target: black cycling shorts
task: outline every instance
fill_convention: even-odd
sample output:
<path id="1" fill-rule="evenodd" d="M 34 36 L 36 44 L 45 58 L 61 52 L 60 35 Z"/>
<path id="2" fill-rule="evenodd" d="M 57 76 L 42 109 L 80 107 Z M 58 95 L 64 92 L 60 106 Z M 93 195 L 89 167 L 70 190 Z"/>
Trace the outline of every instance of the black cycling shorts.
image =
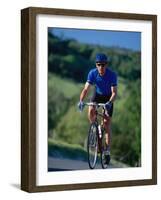
<path id="1" fill-rule="evenodd" d="M 90 100 L 91 102 L 100 103 L 104 103 L 108 102 L 111 96 L 110 94 L 110 96 L 106 96 L 95 93 L 94 94 L 91 98 Z M 112 117 L 113 111 L 113 102 L 111 108 L 108 113 L 110 117 Z"/>

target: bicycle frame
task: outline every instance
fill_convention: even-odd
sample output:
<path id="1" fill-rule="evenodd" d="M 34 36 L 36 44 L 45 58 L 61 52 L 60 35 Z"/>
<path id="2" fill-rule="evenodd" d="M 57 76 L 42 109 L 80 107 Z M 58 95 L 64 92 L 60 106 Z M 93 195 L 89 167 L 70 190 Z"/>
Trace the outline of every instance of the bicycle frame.
<path id="1" fill-rule="evenodd" d="M 96 108 L 96 118 L 97 120 L 97 115 L 98 115 L 104 119 L 106 114 L 105 113 L 106 109 L 105 111 L 105 104 L 103 103 L 97 103 L 92 102 L 88 103 L 84 103 L 84 105 L 91 106 L 95 106 Z M 98 108 L 101 107 L 103 108 L 103 113 L 99 112 L 98 113 Z"/>
<path id="2" fill-rule="evenodd" d="M 96 121 L 98 125 L 102 125 L 103 122 L 103 129 L 104 127 L 104 121 L 103 121 L 105 117 L 106 114 L 105 113 L 106 109 L 105 111 L 105 104 L 103 103 L 97 103 L 91 102 L 89 103 L 84 103 L 85 105 L 90 106 L 95 106 L 96 110 L 96 120 L 94 121 Z M 99 134 L 98 137 L 98 146 L 101 153 L 102 149 L 101 151 L 102 145 L 101 146 L 102 143 L 102 138 L 99 137 Z M 103 119 L 101 119 L 101 123 L 98 123 L 98 119 L 97 116 L 99 116 Z M 100 107 L 102 107 L 103 111 L 103 113 L 99 112 L 98 109 Z"/>
<path id="3" fill-rule="evenodd" d="M 100 152 L 101 164 L 103 169 L 107 168 L 106 158 L 104 152 L 104 151 L 106 147 L 106 143 L 104 143 L 105 139 L 104 130 L 102 130 L 105 129 L 104 124 L 104 120 L 106 116 L 106 111 L 105 104 L 101 103 L 95 103 L 92 102 L 88 103 L 84 103 L 84 105 L 91 106 L 95 106 L 96 110 L 96 117 L 95 122 L 92 123 L 89 130 L 91 130 L 91 127 L 94 123 L 94 125 L 97 129 L 96 133 L 97 137 L 97 149 L 98 150 L 94 151 L 94 154 L 90 153 L 89 146 L 87 147 L 88 149 L 88 162 L 91 169 L 94 169 L 96 163 L 97 155 L 98 152 L 99 154 Z M 103 112 L 102 113 L 98 111 L 98 108 L 101 107 L 103 108 Z M 100 116 L 101 118 L 101 122 L 99 123 L 97 116 Z M 93 159 L 93 155 L 96 156 L 94 162 Z M 88 133 L 88 141 L 90 141 L 89 138 L 90 135 Z M 91 157 L 89 156 L 92 156 L 92 160 L 91 162 Z M 103 129 L 102 129 L 102 125 L 103 125 Z M 97 153 L 95 154 L 96 151 Z M 90 131 L 89 133 L 91 133 Z"/>

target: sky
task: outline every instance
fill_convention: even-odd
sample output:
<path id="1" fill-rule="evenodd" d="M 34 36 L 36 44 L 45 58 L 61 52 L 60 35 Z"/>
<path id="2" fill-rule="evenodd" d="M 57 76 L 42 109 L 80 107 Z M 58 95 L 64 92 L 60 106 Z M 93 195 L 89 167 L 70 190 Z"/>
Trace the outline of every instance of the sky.
<path id="1" fill-rule="evenodd" d="M 86 30 L 80 29 L 60 28 L 50 28 L 55 35 L 59 36 L 63 36 L 63 38 L 70 39 L 75 39 L 80 42 L 90 44 L 97 44 L 106 46 L 110 47 L 112 46 L 125 48 L 130 49 L 136 51 L 140 51 L 141 49 L 141 34 L 140 32 L 136 32 L 118 31 L 98 30 L 90 30 L 84 29 Z"/>

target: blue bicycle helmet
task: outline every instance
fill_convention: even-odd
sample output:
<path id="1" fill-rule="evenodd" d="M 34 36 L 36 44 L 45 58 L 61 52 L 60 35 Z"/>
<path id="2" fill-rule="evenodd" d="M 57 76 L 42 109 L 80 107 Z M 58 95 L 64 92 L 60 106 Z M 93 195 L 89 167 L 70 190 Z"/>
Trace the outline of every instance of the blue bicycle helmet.
<path id="1" fill-rule="evenodd" d="M 107 63 L 108 62 L 108 58 L 105 54 L 101 53 L 97 53 L 96 56 L 96 62 L 103 62 Z"/>

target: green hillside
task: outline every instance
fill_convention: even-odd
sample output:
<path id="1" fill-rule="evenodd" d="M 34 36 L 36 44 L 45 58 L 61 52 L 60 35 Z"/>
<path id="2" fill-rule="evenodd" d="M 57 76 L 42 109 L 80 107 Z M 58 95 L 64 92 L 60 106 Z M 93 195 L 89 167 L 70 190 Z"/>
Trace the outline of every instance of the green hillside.
<path id="1" fill-rule="evenodd" d="M 52 92 L 53 95 L 54 91 L 52 91 L 52 89 L 56 90 L 61 91 L 62 94 L 66 97 L 70 99 L 71 98 L 76 95 L 78 95 L 80 90 L 83 86 L 85 84 L 82 84 L 75 82 L 71 79 L 71 80 L 66 78 L 62 78 L 62 77 L 55 74 L 49 73 L 48 78 L 48 87 L 50 90 L 48 91 Z"/>

